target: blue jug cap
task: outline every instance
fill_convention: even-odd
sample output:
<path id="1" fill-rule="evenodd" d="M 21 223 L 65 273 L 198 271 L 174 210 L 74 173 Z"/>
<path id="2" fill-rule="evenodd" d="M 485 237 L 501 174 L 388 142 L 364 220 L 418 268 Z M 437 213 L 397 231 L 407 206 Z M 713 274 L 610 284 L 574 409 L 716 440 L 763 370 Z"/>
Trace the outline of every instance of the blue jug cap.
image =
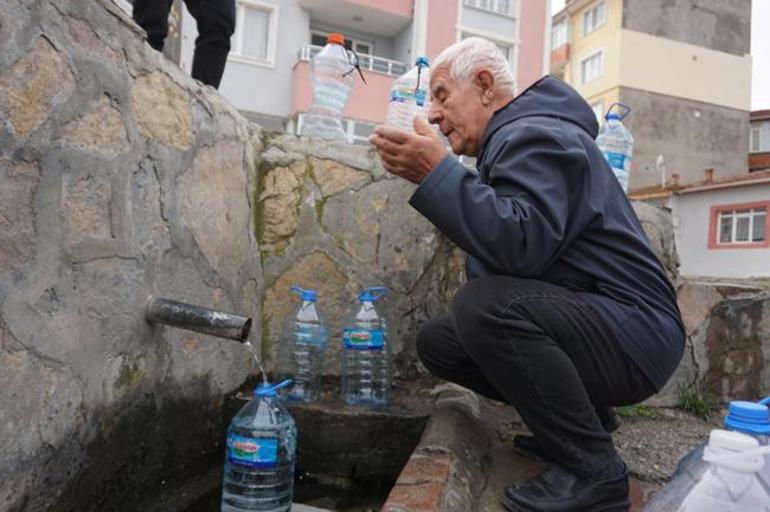
<path id="1" fill-rule="evenodd" d="M 608 120 L 620 120 L 621 118 L 619 114 L 615 113 L 609 113 L 604 117 Z"/>
<path id="2" fill-rule="evenodd" d="M 359 294 L 359 300 L 362 302 L 373 302 L 377 300 L 383 296 L 388 290 L 386 287 L 378 286 L 376 287 L 370 287 L 366 289 Z"/>
<path id="3" fill-rule="evenodd" d="M 299 294 L 302 301 L 306 301 L 317 302 L 317 291 L 308 289 L 303 289 L 296 285 L 291 286 L 291 291 Z"/>
<path id="4" fill-rule="evenodd" d="M 728 409 L 728 413 L 724 420 L 725 427 L 741 432 L 755 434 L 762 434 L 766 435 L 770 434 L 770 407 L 762 403 L 758 403 L 746 401 L 730 401 Z"/>
<path id="5" fill-rule="evenodd" d="M 415 65 L 419 67 L 429 67 L 430 63 L 430 61 L 428 57 L 423 55 L 419 56 L 418 56 L 415 62 Z"/>
<path id="6" fill-rule="evenodd" d="M 268 382 L 264 382 L 258 385 L 255 390 L 255 395 L 258 397 L 273 397 L 277 395 L 277 390 L 286 386 L 292 383 L 292 379 L 287 379 L 278 384 L 273 385 Z"/>

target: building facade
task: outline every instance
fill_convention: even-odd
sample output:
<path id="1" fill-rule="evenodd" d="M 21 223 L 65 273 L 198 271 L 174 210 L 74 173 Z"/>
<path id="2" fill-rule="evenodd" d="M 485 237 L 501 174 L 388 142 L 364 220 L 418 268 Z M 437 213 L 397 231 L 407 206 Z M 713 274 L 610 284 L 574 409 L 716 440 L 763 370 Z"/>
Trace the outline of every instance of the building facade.
<path id="1" fill-rule="evenodd" d="M 237 26 L 220 91 L 233 105 L 254 121 L 268 128 L 297 132 L 312 99 L 308 61 L 323 47 L 328 32 L 339 32 L 345 35 L 347 44 L 358 53 L 367 84 L 357 79 L 345 112 L 349 142 L 364 144 L 374 126 L 384 119 L 390 87 L 394 78 L 404 73 L 421 53 L 433 58 L 446 46 L 469 36 L 482 36 L 495 41 L 507 57 L 513 69 L 519 89 L 526 87 L 548 71 L 546 35 L 550 32 L 549 0 L 237 0 Z M 181 25 L 181 67 L 190 70 L 197 32 L 194 19 L 185 10 Z"/>
<path id="2" fill-rule="evenodd" d="M 751 1 L 747 0 L 681 0 L 674 2 L 663 0 L 567 0 L 566 7 L 552 18 L 550 71 L 574 86 L 590 104 L 599 118 L 615 101 L 627 104 L 633 109 L 624 122 L 634 135 L 635 144 L 630 181 L 630 189 L 655 185 L 661 178 L 660 166 L 661 156 L 669 172 L 679 174 L 680 184 L 694 183 L 702 179 L 706 169 L 712 169 L 716 180 L 744 174 L 748 171 L 745 157 L 749 148 L 749 120 L 751 77 L 750 42 Z"/>
<path id="3" fill-rule="evenodd" d="M 675 190 L 669 201 L 674 220 L 676 244 L 680 260 L 680 271 L 684 276 L 723 278 L 766 278 L 770 276 L 770 172 L 752 172 L 742 177 L 710 182 L 706 181 Z"/>

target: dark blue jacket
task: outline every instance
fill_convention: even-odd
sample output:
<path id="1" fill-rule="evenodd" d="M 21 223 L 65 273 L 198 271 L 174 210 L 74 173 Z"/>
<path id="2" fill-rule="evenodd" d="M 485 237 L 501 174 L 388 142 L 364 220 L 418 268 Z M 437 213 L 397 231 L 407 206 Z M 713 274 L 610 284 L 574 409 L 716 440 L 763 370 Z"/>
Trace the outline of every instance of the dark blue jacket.
<path id="1" fill-rule="evenodd" d="M 409 203 L 468 254 L 467 268 L 468 278 L 494 274 L 539 279 L 582 294 L 604 317 L 627 353 L 658 390 L 663 386 L 677 366 L 683 352 L 685 336 L 675 292 L 630 203 L 595 142 L 598 126 L 594 113 L 574 89 L 554 77 L 543 78 L 494 114 L 485 130 L 477 161 L 478 175 L 466 170 L 452 155 L 445 158 L 420 184 Z"/>

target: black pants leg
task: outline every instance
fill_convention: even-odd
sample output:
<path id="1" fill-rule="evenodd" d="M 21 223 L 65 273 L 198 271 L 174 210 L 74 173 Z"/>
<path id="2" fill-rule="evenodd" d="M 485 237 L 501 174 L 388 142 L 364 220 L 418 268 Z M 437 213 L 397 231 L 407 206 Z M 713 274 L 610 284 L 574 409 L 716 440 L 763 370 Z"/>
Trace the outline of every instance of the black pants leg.
<path id="1" fill-rule="evenodd" d="M 218 88 L 221 81 L 230 47 L 230 41 L 235 28 L 235 0 L 185 0 L 185 4 L 197 23 L 198 37 L 196 38 L 192 69 L 192 77 L 197 79 L 206 84 Z"/>
<path id="2" fill-rule="evenodd" d="M 141 27 L 147 32 L 147 39 L 150 45 L 158 51 L 162 51 L 165 39 L 168 32 L 168 19 L 169 13 L 173 0 L 134 0 L 132 14 L 133 18 L 137 23 Z"/>
<path id="3" fill-rule="evenodd" d="M 617 456 L 611 438 L 602 427 L 595 408 L 636 403 L 653 394 L 655 389 L 628 358 L 604 321 L 580 294 L 540 281 L 501 276 L 492 276 L 474 280 L 464 285 L 455 297 L 451 314 L 426 323 L 417 336 L 417 350 L 425 366 L 435 375 L 516 407 L 521 417 L 554 461 L 580 475 L 591 475 Z"/>

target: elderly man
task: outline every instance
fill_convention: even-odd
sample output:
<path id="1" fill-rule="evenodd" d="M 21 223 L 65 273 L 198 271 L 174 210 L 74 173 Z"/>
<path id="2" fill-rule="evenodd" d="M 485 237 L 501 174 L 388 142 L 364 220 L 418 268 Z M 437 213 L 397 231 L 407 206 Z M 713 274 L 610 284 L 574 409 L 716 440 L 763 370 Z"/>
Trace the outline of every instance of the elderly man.
<path id="1" fill-rule="evenodd" d="M 428 321 L 417 335 L 417 351 L 424 365 L 437 376 L 515 406 L 535 438 L 519 438 L 517 444 L 552 463 L 536 478 L 507 487 L 501 499 L 511 511 L 619 511 L 629 509 L 627 468 L 617 454 L 608 431 L 614 427 L 609 407 L 640 402 L 661 388 L 675 369 L 684 349 L 684 330 L 672 287 L 631 206 L 594 140 L 598 127 L 594 112 L 572 88 L 555 78 L 545 77 L 515 97 L 510 65 L 493 43 L 480 38 L 470 38 L 446 48 L 434 62 L 430 86 L 432 99 L 428 120 L 439 127 L 455 153 L 477 157 L 477 174 L 466 170 L 446 149 L 441 139 L 422 119 L 414 119 L 414 135 L 379 125 L 370 139 L 379 152 L 386 170 L 419 185 L 409 203 L 467 253 L 467 283 L 456 293 L 450 314 Z"/>

